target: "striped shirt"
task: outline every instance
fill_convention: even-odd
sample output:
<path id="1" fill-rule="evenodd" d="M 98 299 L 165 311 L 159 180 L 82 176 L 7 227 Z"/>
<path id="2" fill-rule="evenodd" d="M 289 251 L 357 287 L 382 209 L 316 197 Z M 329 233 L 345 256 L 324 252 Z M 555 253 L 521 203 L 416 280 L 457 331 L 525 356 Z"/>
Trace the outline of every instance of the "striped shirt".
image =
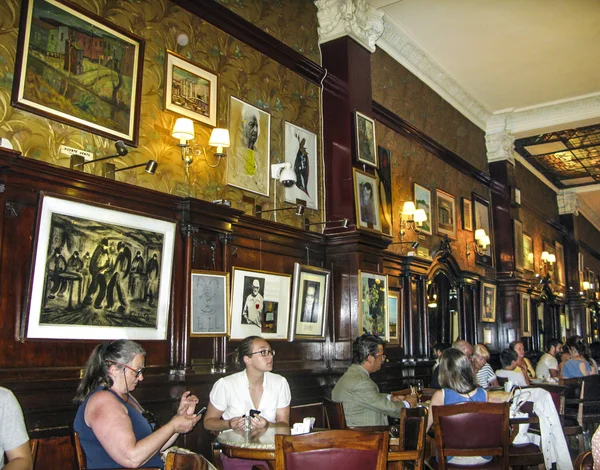
<path id="1" fill-rule="evenodd" d="M 485 363 L 483 367 L 477 372 L 477 381 L 480 387 L 484 388 L 488 388 L 490 382 L 496 379 L 496 376 L 493 370 L 489 364 Z"/>

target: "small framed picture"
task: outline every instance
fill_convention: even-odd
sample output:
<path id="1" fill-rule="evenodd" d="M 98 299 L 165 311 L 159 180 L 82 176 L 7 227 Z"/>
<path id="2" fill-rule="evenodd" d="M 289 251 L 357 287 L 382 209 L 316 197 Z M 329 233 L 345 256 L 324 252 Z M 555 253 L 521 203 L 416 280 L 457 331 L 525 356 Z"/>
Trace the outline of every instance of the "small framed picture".
<path id="1" fill-rule="evenodd" d="M 443 235 L 447 235 L 452 238 L 456 238 L 456 218 L 455 197 L 441 190 L 436 190 L 437 202 L 437 232 Z"/>
<path id="2" fill-rule="evenodd" d="M 532 337 L 532 328 L 531 309 L 530 294 L 521 294 L 521 337 Z"/>
<path id="3" fill-rule="evenodd" d="M 382 232 L 386 235 L 393 236 L 393 216 L 392 193 L 392 185 L 391 160 L 390 151 L 378 145 L 378 154 L 379 166 L 376 171 L 378 176 L 379 186 L 380 217 L 382 228 Z"/>
<path id="4" fill-rule="evenodd" d="M 191 277 L 191 296 L 190 303 L 191 307 L 190 326 L 191 336 L 226 336 L 228 333 L 229 317 L 228 319 L 229 305 L 229 273 L 197 270 L 192 270 Z"/>
<path id="5" fill-rule="evenodd" d="M 531 272 L 535 270 L 534 263 L 534 252 L 533 241 L 531 237 L 523 232 L 523 253 L 524 269 Z"/>
<path id="6" fill-rule="evenodd" d="M 481 289 L 481 322 L 495 322 L 496 318 L 496 285 L 483 282 Z"/>
<path id="7" fill-rule="evenodd" d="M 364 271 L 359 271 L 359 334 L 370 334 L 382 337 L 389 342 L 388 296 L 388 279 L 387 275 Z"/>
<path id="8" fill-rule="evenodd" d="M 416 209 L 424 209 L 426 216 L 426 220 L 419 229 L 421 233 L 432 235 L 432 215 L 431 192 L 430 190 L 422 186 L 417 183 L 414 183 L 414 202 Z"/>
<path id="9" fill-rule="evenodd" d="M 357 224 L 358 228 L 381 232 L 381 227 L 379 205 L 379 200 L 377 178 L 363 171 L 353 168 L 354 184 L 354 190 Z"/>
<path id="10" fill-rule="evenodd" d="M 400 333 L 402 330 L 401 320 L 399 317 L 399 297 L 397 293 L 388 293 L 388 306 L 389 328 L 389 336 L 390 342 L 395 343 L 399 343 L 402 347 L 402 336 Z"/>
<path id="11" fill-rule="evenodd" d="M 357 111 L 355 113 L 356 143 L 356 148 L 357 160 L 362 163 L 369 165 L 373 167 L 378 167 L 375 133 L 375 125 L 374 120 L 363 114 Z"/>
<path id="12" fill-rule="evenodd" d="M 285 161 L 290 163 L 296 175 L 297 181 L 290 187 L 285 187 L 285 201 L 294 204 L 300 199 L 306 202 L 306 207 L 310 209 L 318 210 L 319 206 L 318 183 L 317 136 L 316 134 L 285 121 Z"/>
<path id="13" fill-rule="evenodd" d="M 462 214 L 463 230 L 468 231 L 473 231 L 472 206 L 472 201 L 467 198 L 462 198 Z"/>
<path id="14" fill-rule="evenodd" d="M 515 266 L 516 271 L 523 271 L 525 267 L 525 259 L 523 237 L 523 227 L 522 222 L 516 219 L 513 219 L 514 246 Z"/>
<path id="15" fill-rule="evenodd" d="M 492 342 L 492 335 L 493 331 L 492 328 L 484 328 L 483 331 L 483 344 L 486 345 L 491 344 Z"/>

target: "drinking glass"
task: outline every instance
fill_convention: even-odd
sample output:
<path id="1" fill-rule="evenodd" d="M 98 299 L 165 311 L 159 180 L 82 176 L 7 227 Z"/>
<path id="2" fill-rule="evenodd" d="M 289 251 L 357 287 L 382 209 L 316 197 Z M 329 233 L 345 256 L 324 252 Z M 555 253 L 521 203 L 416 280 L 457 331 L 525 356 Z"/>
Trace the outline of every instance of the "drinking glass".
<path id="1" fill-rule="evenodd" d="M 423 391 L 423 381 L 421 380 L 417 380 L 415 389 L 416 389 L 417 398 L 417 402 L 418 406 L 420 406 L 422 401 Z"/>

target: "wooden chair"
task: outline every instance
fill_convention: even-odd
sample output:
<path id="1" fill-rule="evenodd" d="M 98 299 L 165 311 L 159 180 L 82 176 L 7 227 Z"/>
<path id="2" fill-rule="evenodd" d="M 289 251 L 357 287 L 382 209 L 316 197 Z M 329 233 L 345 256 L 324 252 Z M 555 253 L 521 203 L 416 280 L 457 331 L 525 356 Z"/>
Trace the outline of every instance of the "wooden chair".
<path id="1" fill-rule="evenodd" d="M 598 423 L 600 423 L 600 375 L 592 375 L 581 378 L 571 379 L 562 379 L 565 386 L 565 396 L 563 412 L 566 418 L 575 418 L 580 426 L 584 429 L 594 430 Z"/>
<path id="2" fill-rule="evenodd" d="M 33 464 L 33 468 L 43 470 L 51 468 L 57 468 L 68 470 L 75 468 L 75 459 L 74 450 L 72 445 L 71 436 L 67 434 L 54 436 L 45 437 L 35 432 L 31 434 L 39 436 L 37 437 L 30 437 L 30 447 Z"/>
<path id="3" fill-rule="evenodd" d="M 301 422 L 307 417 L 315 417 L 315 422 L 313 427 L 321 429 L 326 427 L 325 412 L 323 402 L 315 403 L 292 406 L 290 410 L 290 425 Z"/>
<path id="4" fill-rule="evenodd" d="M 521 407 L 520 411 L 528 413 L 529 417 L 517 418 L 512 418 L 509 420 L 510 430 L 509 465 L 512 467 L 531 467 L 544 464 L 544 457 L 542 451 L 539 446 L 531 443 L 514 445 L 513 442 L 519 431 L 520 424 L 529 424 L 529 432 L 537 432 L 539 435 L 539 421 L 533 412 L 533 402 L 527 402 Z"/>
<path id="5" fill-rule="evenodd" d="M 165 470 L 209 470 L 210 467 L 205 459 L 201 455 L 195 454 L 186 454 L 173 452 L 169 452 L 166 459 L 165 466 Z"/>
<path id="6" fill-rule="evenodd" d="M 493 456 L 492 460 L 486 464 L 477 466 L 478 469 L 508 469 L 509 429 L 509 403 L 470 402 L 445 406 L 433 406 L 430 410 L 433 414 L 434 429 L 438 460 L 434 456 L 428 463 L 432 468 L 437 469 L 456 468 L 446 461 L 447 457 L 456 456 Z"/>
<path id="7" fill-rule="evenodd" d="M 291 436 L 280 434 L 275 435 L 276 470 L 329 470 L 333 469 L 356 470 L 385 470 L 388 458 L 389 432 L 372 432 L 344 429 L 346 430 L 334 430 Z"/>
<path id="8" fill-rule="evenodd" d="M 324 396 L 323 403 L 327 420 L 327 427 L 330 429 L 344 429 L 347 427 L 342 403 L 334 401 Z"/>
<path id="9" fill-rule="evenodd" d="M 399 427 L 399 442 L 398 449 L 391 447 L 388 456 L 388 469 L 401 470 L 405 469 L 405 462 L 412 462 L 411 468 L 418 470 L 424 469 L 424 459 L 426 430 L 427 412 L 425 408 L 418 407 L 409 409 L 403 408 L 401 411 Z M 394 467 L 391 462 L 397 462 Z"/>
<path id="10" fill-rule="evenodd" d="M 578 455 L 574 463 L 574 470 L 592 470 L 594 465 L 593 457 L 591 452 L 585 452 Z"/>

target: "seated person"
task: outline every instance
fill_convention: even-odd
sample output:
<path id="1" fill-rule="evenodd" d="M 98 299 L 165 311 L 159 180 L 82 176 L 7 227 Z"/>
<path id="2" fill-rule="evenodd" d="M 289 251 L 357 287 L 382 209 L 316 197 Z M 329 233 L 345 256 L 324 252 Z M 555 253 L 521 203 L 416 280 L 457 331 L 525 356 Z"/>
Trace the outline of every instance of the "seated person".
<path id="1" fill-rule="evenodd" d="M 482 344 L 477 344 L 474 349 L 474 353 L 472 357 L 472 362 L 476 376 L 477 382 L 479 386 L 485 389 L 491 386 L 497 387 L 499 384 L 496 376 L 492 368 L 487 362 L 490 357 L 490 355 L 486 347 Z"/>
<path id="2" fill-rule="evenodd" d="M 515 351 L 517 354 L 517 365 L 528 379 L 536 378 L 535 369 L 530 361 L 525 356 L 525 350 L 524 343 L 519 340 L 515 340 L 509 344 L 509 349 Z"/>
<path id="3" fill-rule="evenodd" d="M 539 360 L 536 367 L 536 376 L 541 379 L 554 378 L 559 377 L 559 368 L 557 356 L 561 354 L 563 350 L 561 341 L 557 339 L 551 339 L 546 346 L 546 352 Z"/>
<path id="4" fill-rule="evenodd" d="M 332 401 L 342 402 L 347 426 L 371 426 L 388 425 L 388 416 L 399 418 L 401 408 L 406 407 L 415 407 L 417 402 L 415 395 L 404 396 L 381 393 L 375 382 L 370 378 L 370 374 L 379 371 L 385 358 L 383 346 L 384 342 L 380 337 L 365 334 L 355 339 L 353 346 L 353 363 L 337 382 L 332 392 Z"/>
<path id="5" fill-rule="evenodd" d="M 33 465 L 28 436 L 21 408 L 17 400 L 11 391 L 5 388 L 0 387 L 0 468 L 7 470 L 33 470 Z M 4 465 L 4 454 L 6 454 L 8 464 Z"/>
<path id="6" fill-rule="evenodd" d="M 500 378 L 505 378 L 513 383 L 514 385 L 525 386 L 529 385 L 529 378 L 527 374 L 523 374 L 522 369 L 518 368 L 517 362 L 518 356 L 514 350 L 506 349 L 500 353 L 500 361 L 503 369 L 496 371 L 496 376 Z"/>
<path id="7" fill-rule="evenodd" d="M 159 452 L 171 446 L 181 433 L 188 433 L 202 417 L 193 413 L 198 402 L 196 397 L 187 392 L 182 395 L 177 413 L 168 423 L 157 429 L 150 415 L 131 394 L 144 377 L 146 351 L 137 343 L 129 340 L 118 340 L 110 343 L 106 342 L 97 346 L 92 353 L 86 364 L 83 377 L 79 384 L 74 402 L 79 404 L 73 427 L 78 434 L 86 456 L 88 469 L 152 467 L 164 468 Z"/>
<path id="8" fill-rule="evenodd" d="M 570 359 L 567 360 L 562 368 L 562 378 L 568 378 L 583 377 L 588 375 L 597 374 L 597 366 L 591 362 L 587 350 L 587 346 L 583 339 L 579 336 L 571 336 L 566 343 L 566 348 L 570 355 Z"/>
<path id="9" fill-rule="evenodd" d="M 433 352 L 436 358 L 434 367 L 432 373 L 431 382 L 430 387 L 433 388 L 440 389 L 439 380 L 439 362 L 442 354 L 444 350 L 449 349 L 450 345 L 446 343 L 437 343 L 433 348 Z"/>

